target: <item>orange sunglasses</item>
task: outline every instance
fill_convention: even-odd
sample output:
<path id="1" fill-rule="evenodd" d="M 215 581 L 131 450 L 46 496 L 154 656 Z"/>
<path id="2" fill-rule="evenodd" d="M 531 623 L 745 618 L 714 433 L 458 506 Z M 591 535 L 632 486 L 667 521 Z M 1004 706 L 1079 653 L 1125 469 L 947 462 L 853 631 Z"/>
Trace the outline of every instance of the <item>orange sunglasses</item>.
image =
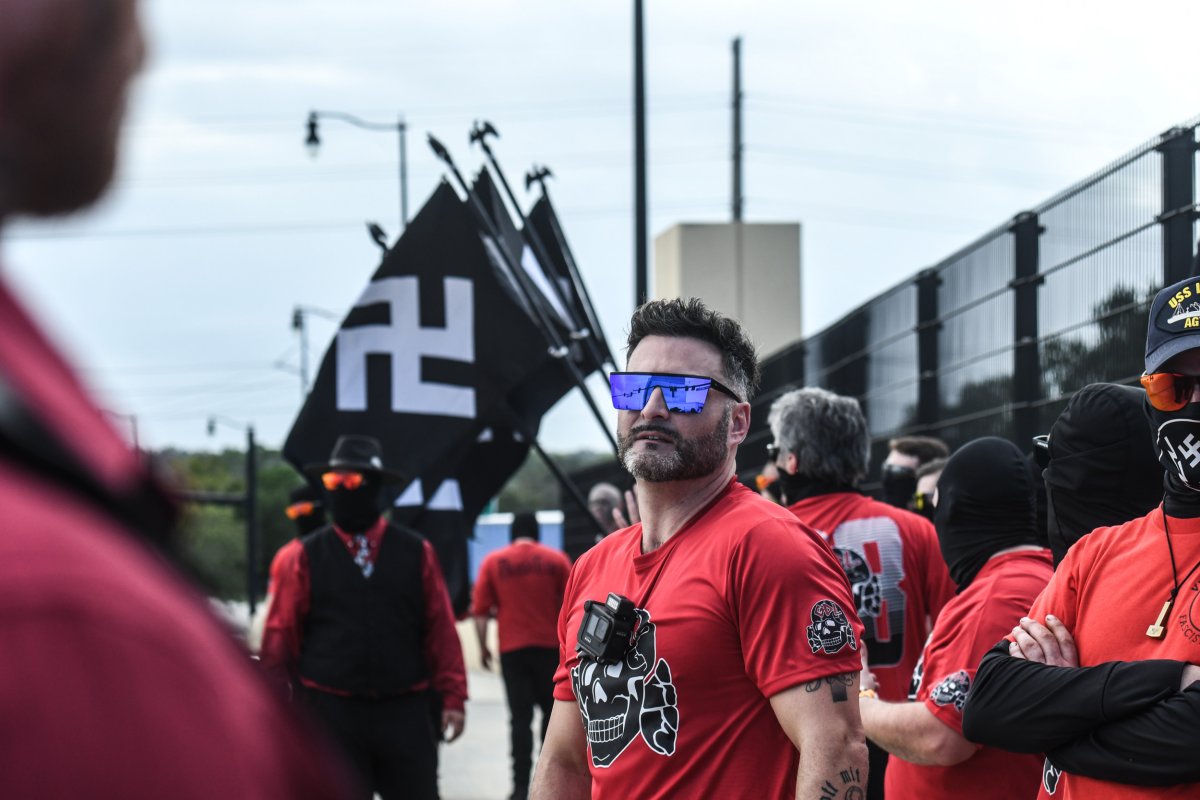
<path id="1" fill-rule="evenodd" d="M 322 474 L 321 477 L 325 489 L 332 491 L 340 487 L 350 490 L 355 490 L 361 487 L 365 481 L 365 477 L 362 472 L 344 471 L 330 471 Z"/>
<path id="2" fill-rule="evenodd" d="M 1176 373 L 1158 372 L 1140 376 L 1140 382 L 1147 392 L 1147 398 L 1151 406 L 1161 411 L 1177 411 L 1186 406 L 1190 401 L 1196 386 L 1200 384 L 1200 376 L 1181 375 Z"/>
<path id="3" fill-rule="evenodd" d="M 291 520 L 295 520 L 299 518 L 311 515 L 316 508 L 316 504 L 311 501 L 304 501 L 289 505 L 285 510 L 286 516 Z"/>

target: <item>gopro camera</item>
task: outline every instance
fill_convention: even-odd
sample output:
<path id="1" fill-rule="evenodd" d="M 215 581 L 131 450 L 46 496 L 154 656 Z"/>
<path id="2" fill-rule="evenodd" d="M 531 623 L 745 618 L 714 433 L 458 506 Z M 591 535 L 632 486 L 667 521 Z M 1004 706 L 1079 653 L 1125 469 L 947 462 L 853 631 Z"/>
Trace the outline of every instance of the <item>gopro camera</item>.
<path id="1" fill-rule="evenodd" d="M 615 593 L 610 593 L 605 604 L 589 600 L 584 603 L 585 613 L 578 632 L 576 650 L 601 663 L 615 663 L 622 660 L 630 644 L 637 619 L 633 601 Z"/>

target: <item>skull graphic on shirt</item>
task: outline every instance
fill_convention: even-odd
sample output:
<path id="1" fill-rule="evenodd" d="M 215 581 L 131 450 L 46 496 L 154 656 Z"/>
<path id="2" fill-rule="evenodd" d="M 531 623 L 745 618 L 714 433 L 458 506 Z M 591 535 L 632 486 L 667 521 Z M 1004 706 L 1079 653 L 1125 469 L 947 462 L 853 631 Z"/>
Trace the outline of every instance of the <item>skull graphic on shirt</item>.
<path id="1" fill-rule="evenodd" d="M 838 558 L 850 584 L 858 615 L 861 619 L 878 617 L 882 610 L 882 592 L 878 575 L 874 574 L 865 558 L 855 550 L 835 547 L 833 551 Z"/>
<path id="2" fill-rule="evenodd" d="M 654 752 L 667 756 L 674 754 L 679 722 L 676 693 L 666 659 L 657 659 L 655 629 L 646 610 L 636 609 L 637 624 L 631 646 L 619 662 L 608 664 L 598 662 L 583 654 L 571 672 L 573 688 L 585 727 L 592 764 L 600 768 L 608 768 L 639 735 Z"/>
<path id="3" fill-rule="evenodd" d="M 858 650 L 858 645 L 853 630 L 844 611 L 839 604 L 830 599 L 823 599 L 814 604 L 810 613 L 811 623 L 807 629 L 808 642 L 813 653 L 823 652 L 830 655 L 837 653 L 848 644 L 852 650 Z"/>
<path id="4" fill-rule="evenodd" d="M 946 677 L 934 687 L 930 694 L 931 699 L 939 706 L 953 705 L 958 711 L 962 711 L 969 693 L 971 682 L 970 677 L 965 670 L 960 670 Z"/>

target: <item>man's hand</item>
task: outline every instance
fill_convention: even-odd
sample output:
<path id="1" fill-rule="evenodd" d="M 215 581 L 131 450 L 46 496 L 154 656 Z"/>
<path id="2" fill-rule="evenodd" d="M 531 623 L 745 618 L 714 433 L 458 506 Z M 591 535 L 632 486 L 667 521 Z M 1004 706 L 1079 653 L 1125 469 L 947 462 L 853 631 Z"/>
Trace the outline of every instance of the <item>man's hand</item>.
<path id="1" fill-rule="evenodd" d="M 480 656 L 482 665 L 485 670 L 492 670 L 492 654 L 486 644 L 481 644 Z"/>
<path id="2" fill-rule="evenodd" d="M 443 740 L 449 743 L 454 741 L 461 736 L 465 727 L 465 714 L 463 711 L 449 710 L 443 710 L 441 714 L 441 720 L 442 736 Z"/>
<path id="3" fill-rule="evenodd" d="M 640 514 L 635 491 L 633 488 L 624 492 L 625 503 L 629 513 L 628 520 L 618 507 L 613 509 L 613 518 L 619 528 L 624 528 L 636 523 L 640 522 Z"/>
<path id="4" fill-rule="evenodd" d="M 1014 628 L 1012 633 L 1014 640 L 1009 646 L 1010 656 L 1052 666 L 1075 667 L 1079 666 L 1077 649 L 1072 635 L 1063 623 L 1054 615 L 1047 615 L 1045 626 L 1027 617 L 1022 618 L 1018 627 Z"/>

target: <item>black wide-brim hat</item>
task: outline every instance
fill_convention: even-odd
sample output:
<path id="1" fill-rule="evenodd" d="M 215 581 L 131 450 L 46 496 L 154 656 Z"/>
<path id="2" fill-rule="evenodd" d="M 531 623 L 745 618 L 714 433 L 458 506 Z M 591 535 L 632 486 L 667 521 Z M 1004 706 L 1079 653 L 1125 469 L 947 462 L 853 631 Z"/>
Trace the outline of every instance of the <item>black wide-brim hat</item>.
<path id="1" fill-rule="evenodd" d="M 383 463 L 381 443 L 373 437 L 361 435 L 343 435 L 337 439 L 328 462 L 308 465 L 303 472 L 317 481 L 322 473 L 334 470 L 356 471 L 379 475 L 385 484 L 402 484 L 407 481 L 403 474 L 387 468 Z"/>

